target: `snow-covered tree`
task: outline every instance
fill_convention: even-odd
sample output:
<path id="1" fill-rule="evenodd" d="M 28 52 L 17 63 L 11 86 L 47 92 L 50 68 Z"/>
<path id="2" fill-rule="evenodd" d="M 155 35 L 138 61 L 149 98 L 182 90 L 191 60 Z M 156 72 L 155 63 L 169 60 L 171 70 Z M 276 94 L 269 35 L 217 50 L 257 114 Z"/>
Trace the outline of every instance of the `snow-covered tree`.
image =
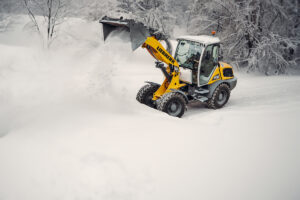
<path id="1" fill-rule="evenodd" d="M 181 29 L 185 28 L 189 34 L 197 35 L 202 34 L 210 34 L 212 30 L 216 30 L 223 43 L 224 56 L 227 61 L 241 68 L 245 68 L 249 71 L 259 71 L 269 74 L 287 73 L 289 68 L 299 68 L 300 60 L 300 11 L 300 0 L 108 0 L 0 0 L 0 31 L 5 30 L 7 13 L 12 12 L 22 13 L 17 2 L 24 2 L 28 12 L 36 29 L 44 38 L 45 44 L 50 45 L 56 35 L 57 26 L 62 20 L 67 13 L 70 16 L 83 16 L 91 20 L 98 20 L 105 15 L 118 18 L 122 16 L 125 18 L 134 19 L 159 30 L 171 37 L 175 26 L 180 26 Z M 43 16 L 44 22 L 36 19 L 36 16 Z M 60 5 L 68 5 L 70 12 L 66 13 L 65 6 Z"/>
<path id="2" fill-rule="evenodd" d="M 24 4 L 25 7 L 32 22 L 34 27 L 41 37 L 46 47 L 49 48 L 51 44 L 57 35 L 56 29 L 63 21 L 63 20 L 67 13 L 66 9 L 68 4 L 68 0 L 38 0 L 40 1 L 34 0 L 23 0 Z M 42 21 L 37 18 L 41 15 L 43 19 Z"/>
<path id="3" fill-rule="evenodd" d="M 183 23 L 185 12 L 188 8 L 189 3 L 194 0 L 109 0 L 72 0 L 73 10 L 82 14 L 90 19 L 94 20 L 98 20 L 102 17 L 106 15 L 107 16 L 118 18 L 122 16 L 123 18 L 134 19 L 142 22 L 151 27 L 153 27 L 162 31 L 166 34 L 171 35 L 175 24 L 179 24 Z"/>
<path id="4" fill-rule="evenodd" d="M 0 32 L 5 31 L 9 28 L 11 23 L 10 14 L 16 11 L 20 6 L 20 4 L 18 0 L 0 0 Z"/>
<path id="5" fill-rule="evenodd" d="M 169 11 L 168 13 L 167 5 L 167 1 L 159 0 L 118 0 L 119 4 L 117 7 L 119 12 L 127 13 L 129 15 L 133 18 L 144 23 L 147 26 L 155 28 L 163 32 L 164 34 L 171 35 L 174 23 L 175 23 L 175 19 Z"/>
<path id="6" fill-rule="evenodd" d="M 73 16 L 81 16 L 88 19 L 89 20 L 98 20 L 102 17 L 113 11 L 117 6 L 116 0 L 72 0 L 71 2 L 70 0 L 70 5 L 71 9 L 70 10 L 70 14 Z"/>
<path id="7" fill-rule="evenodd" d="M 147 26 L 155 28 L 169 35 L 171 34 L 175 20 L 175 19 L 170 12 L 168 12 L 166 1 L 160 0 L 116 0 L 109 3 L 108 5 L 102 4 L 98 7 L 104 6 L 100 9 L 93 9 L 93 16 L 96 16 L 96 18 L 107 15 L 108 16 L 117 18 L 122 17 L 129 19 L 133 19 L 137 21 L 143 22 Z M 97 4 L 101 1 L 97 0 L 94 0 L 93 5 Z"/>
<path id="8" fill-rule="evenodd" d="M 295 53 L 299 39 L 299 26 L 298 1 L 294 0 L 287 1 L 277 0 L 216 0 L 208 1 L 194 0 L 193 9 L 191 13 L 191 21 L 188 27 L 189 32 L 195 34 L 209 34 L 211 30 L 216 30 L 224 43 L 225 57 L 230 61 L 234 62 L 241 67 L 246 67 L 248 71 L 256 70 L 270 74 L 278 74 L 287 72 L 287 68 L 296 67 L 295 60 L 296 58 Z"/>

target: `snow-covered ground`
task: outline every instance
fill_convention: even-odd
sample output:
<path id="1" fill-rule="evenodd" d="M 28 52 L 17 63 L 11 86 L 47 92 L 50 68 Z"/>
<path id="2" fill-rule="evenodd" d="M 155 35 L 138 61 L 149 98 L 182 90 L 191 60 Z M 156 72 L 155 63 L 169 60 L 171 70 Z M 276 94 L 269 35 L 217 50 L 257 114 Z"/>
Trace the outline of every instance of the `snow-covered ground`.
<path id="1" fill-rule="evenodd" d="M 112 37 L 104 44 L 101 40 L 101 26 L 96 22 L 91 23 L 78 19 L 70 19 L 63 24 L 60 30 L 61 35 L 48 52 L 38 47 L 38 38 L 24 27 L 25 15 L 15 19 L 13 29 L 0 35 L 0 200 L 76 199 L 131 200 L 212 200 L 216 199 L 245 200 L 292 200 L 300 199 L 300 130 L 299 126 L 300 114 L 300 76 L 278 76 L 272 77 L 248 75 L 237 72 L 238 84 L 226 106 L 219 110 L 208 110 L 201 103 L 190 105 L 183 119 L 174 118 L 138 103 L 135 99 L 136 93 L 146 80 L 161 82 L 163 75 L 153 66 L 154 60 L 142 49 L 131 53 L 129 43 L 116 37 Z"/>

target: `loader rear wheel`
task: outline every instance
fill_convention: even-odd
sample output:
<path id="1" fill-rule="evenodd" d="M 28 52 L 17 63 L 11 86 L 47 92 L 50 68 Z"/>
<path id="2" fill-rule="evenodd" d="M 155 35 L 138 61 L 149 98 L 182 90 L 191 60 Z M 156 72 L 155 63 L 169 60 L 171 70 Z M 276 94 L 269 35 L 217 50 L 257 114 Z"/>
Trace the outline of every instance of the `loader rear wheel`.
<path id="1" fill-rule="evenodd" d="M 158 85 L 151 84 L 147 84 L 141 88 L 137 94 L 136 98 L 140 103 L 148 105 L 149 107 L 156 108 L 156 105 L 152 99 L 153 98 L 153 94 L 157 91 L 160 86 Z"/>
<path id="2" fill-rule="evenodd" d="M 228 102 L 230 95 L 230 89 L 228 85 L 223 83 L 224 84 L 220 84 L 215 90 L 213 94 L 211 99 L 208 102 L 208 107 L 213 109 L 217 109 L 221 108 Z"/>
<path id="3" fill-rule="evenodd" d="M 158 106 L 158 110 L 165 112 L 171 116 L 178 117 L 182 117 L 185 111 L 186 107 L 186 102 L 184 98 L 181 94 L 172 92 L 164 95 L 160 98 Z"/>

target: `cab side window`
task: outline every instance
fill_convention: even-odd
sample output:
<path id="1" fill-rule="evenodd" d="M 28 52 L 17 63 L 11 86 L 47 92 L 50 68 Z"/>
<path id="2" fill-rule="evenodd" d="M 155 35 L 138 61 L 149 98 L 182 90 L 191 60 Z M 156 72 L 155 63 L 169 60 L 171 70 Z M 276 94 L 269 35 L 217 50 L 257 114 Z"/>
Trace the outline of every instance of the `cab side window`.
<path id="1" fill-rule="evenodd" d="M 204 52 L 204 54 L 201 62 L 200 75 L 199 80 L 200 78 L 200 85 L 202 85 L 208 83 L 209 80 L 208 80 L 211 73 L 214 67 L 213 64 L 214 63 L 213 56 L 213 45 L 209 45 L 211 46 L 207 46 Z"/>
<path id="2" fill-rule="evenodd" d="M 215 64 L 216 63 L 218 62 L 219 52 L 219 46 L 214 46 L 213 49 L 213 54 L 212 52 L 213 56 L 213 60 Z"/>

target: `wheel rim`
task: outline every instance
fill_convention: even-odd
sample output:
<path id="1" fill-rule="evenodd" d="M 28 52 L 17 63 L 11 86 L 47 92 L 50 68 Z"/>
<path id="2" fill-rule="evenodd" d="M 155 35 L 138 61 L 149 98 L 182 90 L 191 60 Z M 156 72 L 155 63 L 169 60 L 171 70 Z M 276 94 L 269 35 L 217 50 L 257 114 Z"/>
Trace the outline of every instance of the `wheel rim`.
<path id="1" fill-rule="evenodd" d="M 175 101 L 173 102 L 172 102 L 168 105 L 167 110 L 168 114 L 173 116 L 177 116 L 181 113 L 182 107 L 182 106 L 179 102 Z"/>
<path id="2" fill-rule="evenodd" d="M 145 104 L 151 107 L 155 107 L 154 101 L 152 100 L 153 98 L 152 92 L 151 94 L 148 94 L 145 99 Z"/>
<path id="3" fill-rule="evenodd" d="M 217 98 L 217 102 L 219 105 L 223 105 L 226 101 L 228 96 L 227 92 L 223 90 L 224 91 L 220 91 L 220 93 L 219 93 Z"/>

